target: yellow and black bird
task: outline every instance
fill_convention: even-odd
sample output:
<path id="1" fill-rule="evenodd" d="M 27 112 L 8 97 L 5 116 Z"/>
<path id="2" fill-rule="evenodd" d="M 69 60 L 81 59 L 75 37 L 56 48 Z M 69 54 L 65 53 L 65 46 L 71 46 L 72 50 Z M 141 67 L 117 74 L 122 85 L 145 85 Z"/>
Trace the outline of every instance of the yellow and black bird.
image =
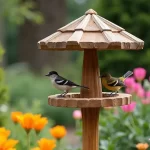
<path id="1" fill-rule="evenodd" d="M 100 76 L 102 83 L 103 86 L 107 89 L 111 91 L 113 92 L 109 95 L 111 95 L 115 92 L 115 94 L 119 92 L 118 91 L 123 87 L 126 87 L 124 83 L 125 79 L 132 75 L 134 73 L 131 71 L 127 71 L 123 76 L 118 78 L 114 77 L 112 77 L 109 73 L 105 73 Z"/>

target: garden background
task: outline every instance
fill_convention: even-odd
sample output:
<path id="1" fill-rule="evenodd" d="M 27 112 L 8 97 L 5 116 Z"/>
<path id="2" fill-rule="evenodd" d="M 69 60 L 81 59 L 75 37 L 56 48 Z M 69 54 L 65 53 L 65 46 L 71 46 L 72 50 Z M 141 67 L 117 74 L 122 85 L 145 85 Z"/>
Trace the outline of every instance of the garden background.
<path id="1" fill-rule="evenodd" d="M 12 138 L 17 138 L 21 143 L 26 139 L 25 134 L 19 126 L 16 127 L 11 120 L 11 112 L 18 111 L 25 113 L 29 112 L 35 114 L 40 114 L 43 116 L 48 118 L 49 123 L 44 130 L 40 133 L 39 137 L 48 137 L 50 136 L 46 129 L 56 125 L 64 125 L 67 129 L 67 135 L 61 144 L 63 148 L 61 149 L 77 149 L 81 147 L 80 139 L 82 134 L 80 122 L 72 117 L 72 113 L 75 109 L 63 108 L 58 108 L 52 107 L 47 104 L 47 96 L 61 92 L 53 88 L 49 81 L 44 75 L 51 70 L 55 70 L 63 76 L 77 83 L 81 83 L 83 53 L 79 52 L 42 51 L 38 50 L 37 43 L 40 40 L 53 33 L 59 28 L 84 14 L 87 9 L 92 8 L 97 11 L 99 15 L 126 29 L 127 31 L 145 41 L 144 50 L 134 51 L 121 51 L 117 50 L 113 51 L 102 51 L 98 52 L 101 69 L 101 72 L 109 72 L 115 76 L 121 76 L 128 70 L 133 70 L 138 67 L 145 68 L 146 72 L 145 80 L 140 81 L 141 87 L 138 89 L 130 90 L 130 92 L 134 95 L 133 99 L 137 102 L 136 107 L 131 116 L 131 113 L 126 113 L 119 108 L 117 110 L 117 115 L 113 113 L 116 109 L 102 110 L 100 126 L 101 130 L 101 149 L 106 150 L 131 150 L 135 149 L 137 143 L 145 142 L 149 143 L 150 132 L 149 113 L 150 109 L 149 102 L 145 103 L 141 100 L 150 99 L 150 95 L 148 93 L 150 89 L 149 79 L 150 73 L 150 46 L 150 4 L 148 0 L 138 0 L 134 1 L 128 0 L 75 0 L 5 0 L 0 0 L 0 55 L 1 59 L 0 80 L 0 126 L 4 126 L 8 129 L 10 129 Z M 18 144 L 18 149 L 22 149 L 25 148 L 26 144 Z M 144 91 L 142 97 L 138 92 L 140 88 Z M 15 134 L 21 131 L 23 136 Z M 30 145 L 35 146 L 33 141 Z M 80 91 L 77 89 L 73 91 Z"/>

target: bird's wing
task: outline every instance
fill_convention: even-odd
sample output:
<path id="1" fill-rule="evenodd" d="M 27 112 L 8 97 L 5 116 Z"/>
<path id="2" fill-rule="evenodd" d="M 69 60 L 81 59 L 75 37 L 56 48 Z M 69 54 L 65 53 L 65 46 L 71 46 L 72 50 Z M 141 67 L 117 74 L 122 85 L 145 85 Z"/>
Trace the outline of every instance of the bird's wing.
<path id="1" fill-rule="evenodd" d="M 121 86 L 125 87 L 124 81 L 123 83 L 120 79 L 116 78 L 111 78 L 111 79 L 107 81 L 107 84 L 110 86 Z"/>
<path id="2" fill-rule="evenodd" d="M 60 76 L 56 79 L 55 78 L 55 82 L 59 85 L 63 85 L 74 86 L 78 86 L 78 85 L 69 80 L 66 79 Z"/>

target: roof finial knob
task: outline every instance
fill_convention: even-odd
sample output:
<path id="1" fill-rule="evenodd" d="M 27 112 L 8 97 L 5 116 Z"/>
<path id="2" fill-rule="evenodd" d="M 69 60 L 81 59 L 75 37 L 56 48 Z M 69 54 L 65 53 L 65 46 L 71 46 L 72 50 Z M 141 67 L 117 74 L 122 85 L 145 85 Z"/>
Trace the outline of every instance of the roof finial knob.
<path id="1" fill-rule="evenodd" d="M 90 9 L 86 11 L 85 14 L 85 15 L 92 14 L 96 14 L 97 16 L 97 12 L 92 9 Z"/>

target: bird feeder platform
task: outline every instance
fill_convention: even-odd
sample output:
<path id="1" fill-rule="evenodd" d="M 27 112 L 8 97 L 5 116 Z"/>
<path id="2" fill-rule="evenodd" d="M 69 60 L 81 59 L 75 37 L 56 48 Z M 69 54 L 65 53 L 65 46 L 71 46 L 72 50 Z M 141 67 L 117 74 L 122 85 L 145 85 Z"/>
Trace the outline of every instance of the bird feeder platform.
<path id="1" fill-rule="evenodd" d="M 68 94 L 63 98 L 58 98 L 56 94 L 48 97 L 48 103 L 53 106 L 60 107 L 76 107 L 81 108 L 82 114 L 82 126 L 83 132 L 82 142 L 83 142 L 82 146 L 82 150 L 99 150 L 99 129 L 98 131 L 99 123 L 99 113 L 101 107 L 110 107 L 119 106 L 123 105 L 130 104 L 131 100 L 131 95 L 127 94 L 119 94 L 114 97 L 106 97 L 107 93 L 102 93 L 101 81 L 99 77 L 100 75 L 100 71 L 97 54 L 97 50 L 117 49 L 126 50 L 135 50 L 142 49 L 144 45 L 144 41 L 125 31 L 125 29 L 113 23 L 102 17 L 97 15 L 97 12 L 91 9 L 89 9 L 83 16 L 70 23 L 63 27 L 59 29 L 53 34 L 39 41 L 38 44 L 39 49 L 44 50 L 69 50 L 67 51 L 75 50 L 84 51 L 83 65 L 82 76 L 82 85 L 86 86 L 90 88 L 89 90 L 81 89 L 80 93 L 72 93 Z"/>
<path id="2" fill-rule="evenodd" d="M 122 93 L 116 94 L 114 96 L 110 97 L 110 93 L 103 92 L 102 94 L 102 98 L 82 98 L 80 94 L 81 93 L 70 93 L 68 94 L 64 97 L 59 97 L 59 95 L 58 94 L 49 96 L 48 99 L 48 104 L 52 106 L 59 107 L 65 107 L 82 108 L 89 108 L 110 107 L 114 107 L 118 106 L 127 105 L 131 103 L 131 96 L 130 94 L 126 94 Z"/>

